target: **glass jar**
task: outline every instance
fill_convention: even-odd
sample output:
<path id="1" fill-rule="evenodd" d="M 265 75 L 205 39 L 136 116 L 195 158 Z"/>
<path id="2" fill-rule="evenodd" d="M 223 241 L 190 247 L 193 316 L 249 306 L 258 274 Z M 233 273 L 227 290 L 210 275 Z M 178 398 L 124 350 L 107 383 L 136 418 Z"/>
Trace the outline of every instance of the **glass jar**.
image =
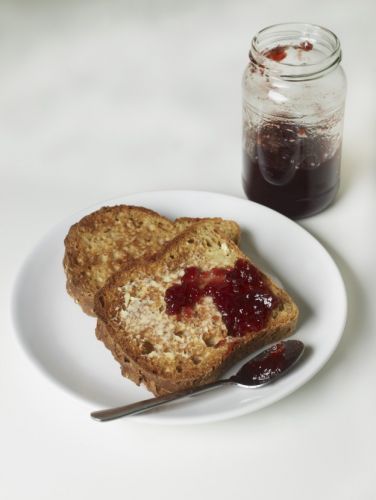
<path id="1" fill-rule="evenodd" d="M 300 23 L 286 23 L 265 28 L 253 38 L 249 55 L 250 61 L 244 72 L 243 81 L 243 188 L 249 199 L 270 207 L 292 218 L 300 218 L 312 215 L 325 209 L 335 198 L 339 185 L 343 120 L 346 89 L 345 75 L 340 65 L 341 49 L 339 41 L 335 34 L 319 26 Z"/>

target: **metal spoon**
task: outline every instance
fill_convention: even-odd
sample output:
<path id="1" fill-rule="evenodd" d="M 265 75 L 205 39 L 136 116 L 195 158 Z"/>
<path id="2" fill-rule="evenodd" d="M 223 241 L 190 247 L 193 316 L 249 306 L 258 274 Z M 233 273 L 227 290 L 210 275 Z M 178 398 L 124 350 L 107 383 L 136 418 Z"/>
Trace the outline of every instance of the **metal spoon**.
<path id="1" fill-rule="evenodd" d="M 263 351 L 242 366 L 236 374 L 228 378 L 197 387 L 188 389 L 158 397 L 145 400 L 131 404 L 110 409 L 97 411 L 91 413 L 92 418 L 99 421 L 106 421 L 134 414 L 142 413 L 150 410 L 153 408 L 184 398 L 203 393 L 218 387 L 228 384 L 235 384 L 242 387 L 255 388 L 268 384 L 283 374 L 295 364 L 302 355 L 304 348 L 303 342 L 296 340 L 282 341 Z"/>

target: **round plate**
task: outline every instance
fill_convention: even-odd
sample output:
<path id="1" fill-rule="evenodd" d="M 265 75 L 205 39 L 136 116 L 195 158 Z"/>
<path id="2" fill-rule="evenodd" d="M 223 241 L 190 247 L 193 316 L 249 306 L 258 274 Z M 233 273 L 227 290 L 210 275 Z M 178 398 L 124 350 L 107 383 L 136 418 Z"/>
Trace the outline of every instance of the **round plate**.
<path id="1" fill-rule="evenodd" d="M 51 230 L 28 257 L 19 274 L 13 295 L 13 315 L 17 331 L 27 351 L 44 372 L 69 391 L 90 402 L 92 410 L 125 404 L 150 397 L 150 393 L 122 377 L 118 366 L 111 354 L 95 336 L 95 318 L 87 317 L 65 292 L 65 277 L 62 265 L 64 250 L 63 240 L 70 227 L 82 217 L 104 205 L 127 204 L 148 207 L 172 219 L 182 216 L 201 217 L 216 216 L 235 220 L 240 224 L 242 232 L 241 248 L 256 264 L 279 281 L 295 300 L 300 310 L 300 320 L 294 337 L 306 343 L 308 353 L 294 370 L 274 383 L 259 389 L 248 389 L 231 386 L 131 418 L 144 422 L 175 424 L 199 423 L 226 419 L 252 412 L 279 400 L 300 387 L 319 371 L 335 350 L 344 329 L 347 308 L 344 284 L 336 265 L 321 244 L 298 224 L 270 209 L 246 200 L 215 193 L 188 191 L 165 191 L 134 194 L 106 202 L 71 216 Z"/>

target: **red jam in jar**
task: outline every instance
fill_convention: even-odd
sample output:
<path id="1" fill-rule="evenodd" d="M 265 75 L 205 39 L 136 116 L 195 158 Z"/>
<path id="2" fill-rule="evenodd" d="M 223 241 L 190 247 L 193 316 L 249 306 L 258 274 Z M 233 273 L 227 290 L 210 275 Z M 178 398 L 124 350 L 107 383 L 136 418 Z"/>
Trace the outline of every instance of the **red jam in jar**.
<path id="1" fill-rule="evenodd" d="M 286 122 L 273 121 L 263 124 L 257 131 L 252 152 L 243 151 L 243 185 L 245 193 L 249 199 L 270 207 L 292 218 L 299 218 L 314 214 L 328 206 L 335 197 L 338 190 L 341 158 L 341 151 L 340 147 L 331 155 L 331 145 L 325 137 L 321 137 L 312 130 Z"/>

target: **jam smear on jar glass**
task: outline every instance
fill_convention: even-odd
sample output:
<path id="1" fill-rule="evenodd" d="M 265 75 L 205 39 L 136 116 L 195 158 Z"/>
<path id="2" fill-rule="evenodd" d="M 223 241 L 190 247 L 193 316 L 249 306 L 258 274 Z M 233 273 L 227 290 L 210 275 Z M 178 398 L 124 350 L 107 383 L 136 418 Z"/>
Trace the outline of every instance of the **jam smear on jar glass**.
<path id="1" fill-rule="evenodd" d="M 306 40 L 299 43 L 301 44 L 291 46 L 285 45 L 278 45 L 264 52 L 264 56 L 273 61 L 278 62 L 283 61 L 287 57 L 289 49 L 293 49 L 297 51 L 302 51 L 307 52 L 313 50 L 313 44 Z"/>
<path id="2" fill-rule="evenodd" d="M 166 310 L 167 314 L 172 315 L 189 314 L 195 305 L 204 297 L 212 297 L 214 303 L 218 309 L 227 328 L 229 335 L 236 337 L 242 336 L 251 331 L 258 331 L 265 327 L 272 311 L 280 302 L 279 298 L 274 295 L 266 284 L 261 272 L 246 259 L 238 259 L 233 268 L 214 268 L 209 271 L 202 271 L 196 267 L 190 267 L 186 269 L 180 283 L 173 285 L 167 289 L 165 294 Z"/>
<path id="3" fill-rule="evenodd" d="M 265 57 L 274 61 L 279 62 L 283 60 L 287 55 L 287 53 L 286 46 L 281 46 L 279 45 L 265 52 Z"/>

